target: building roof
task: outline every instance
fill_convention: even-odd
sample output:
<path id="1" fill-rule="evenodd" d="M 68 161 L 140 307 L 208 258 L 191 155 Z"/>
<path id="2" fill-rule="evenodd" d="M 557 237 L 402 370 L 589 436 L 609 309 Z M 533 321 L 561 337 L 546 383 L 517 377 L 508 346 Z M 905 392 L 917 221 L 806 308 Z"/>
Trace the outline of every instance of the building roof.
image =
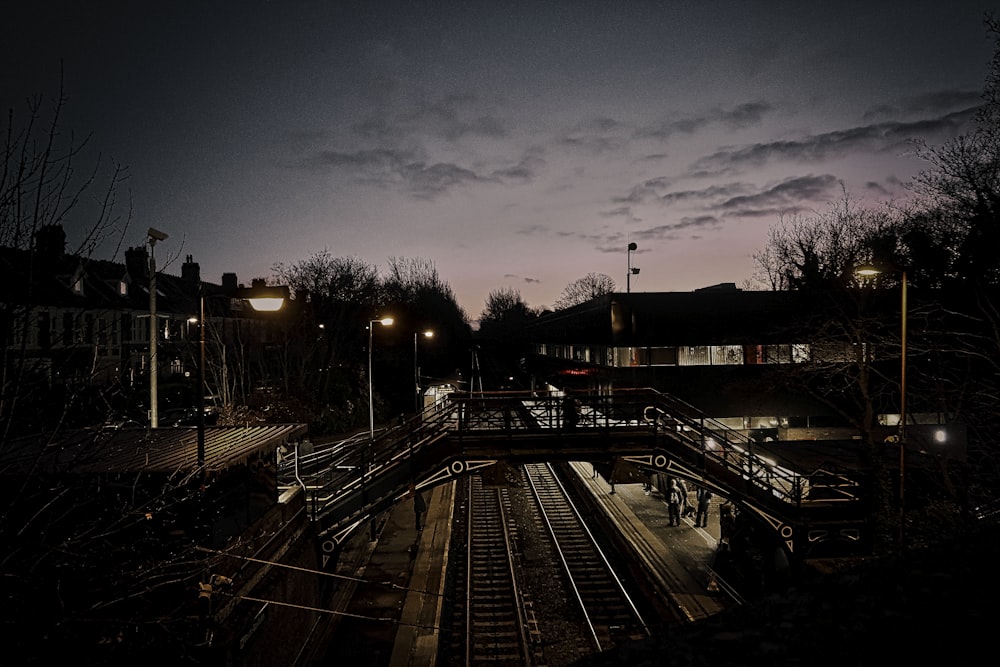
<path id="1" fill-rule="evenodd" d="M 733 288 L 700 290 L 692 292 L 615 293 L 607 294 L 571 308 L 541 316 L 527 326 L 528 337 L 539 342 L 577 344 L 685 345 L 757 343 L 789 343 L 789 327 L 809 319 L 831 304 L 819 303 L 815 296 L 804 292 L 746 291 Z"/>
<path id="2" fill-rule="evenodd" d="M 134 428 L 94 428 L 69 431 L 56 438 L 23 438 L 8 445 L 0 458 L 0 474 L 23 475 L 33 473 L 69 475 L 146 473 L 169 475 L 194 473 L 197 468 L 197 427 L 175 427 L 156 429 Z M 303 437 L 307 432 L 306 424 L 278 424 L 246 427 L 205 426 L 205 468 L 208 473 L 216 473 L 263 456 L 271 456 L 278 447 L 290 440 Z"/>

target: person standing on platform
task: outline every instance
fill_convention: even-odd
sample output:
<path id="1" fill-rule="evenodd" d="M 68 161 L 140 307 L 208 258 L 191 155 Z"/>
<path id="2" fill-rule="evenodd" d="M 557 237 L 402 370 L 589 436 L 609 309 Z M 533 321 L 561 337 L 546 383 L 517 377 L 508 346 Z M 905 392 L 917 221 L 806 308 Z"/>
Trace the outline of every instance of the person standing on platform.
<path id="1" fill-rule="evenodd" d="M 708 514 L 712 493 L 707 489 L 703 487 L 699 487 L 696 493 L 697 499 L 697 509 L 695 517 L 695 527 L 707 527 Z"/>
<path id="2" fill-rule="evenodd" d="M 668 512 L 669 524 L 672 526 L 679 526 L 681 521 L 682 491 L 676 479 L 673 479 L 670 484 L 668 495 Z"/>
<path id="3" fill-rule="evenodd" d="M 681 493 L 681 500 L 680 511 L 682 517 L 687 517 L 693 515 L 696 509 L 691 505 L 687 486 L 683 479 L 675 478 L 676 481 Z"/>
<path id="4" fill-rule="evenodd" d="M 422 495 L 419 491 L 416 490 L 414 484 L 409 484 L 409 493 L 413 498 L 414 504 L 415 526 L 417 532 L 422 531 L 422 516 L 426 511 L 426 504 Z"/>

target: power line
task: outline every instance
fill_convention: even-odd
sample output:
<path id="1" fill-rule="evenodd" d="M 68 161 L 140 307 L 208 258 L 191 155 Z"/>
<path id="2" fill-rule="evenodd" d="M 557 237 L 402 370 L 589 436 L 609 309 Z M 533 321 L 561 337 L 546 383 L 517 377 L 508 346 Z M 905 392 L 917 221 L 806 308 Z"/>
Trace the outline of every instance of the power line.
<path id="1" fill-rule="evenodd" d="M 383 586 L 403 591 L 438 597 L 443 597 L 442 593 L 398 585 L 390 581 L 382 582 L 377 582 L 361 578 L 302 567 L 293 565 L 225 552 L 196 545 L 195 550 L 214 554 L 296 571 L 359 583 Z"/>
<path id="2" fill-rule="evenodd" d="M 387 622 L 402 626 L 440 631 L 441 626 L 408 623 L 389 617 L 375 617 L 314 607 L 279 601 L 222 592 L 222 594 L 235 599 L 250 601 L 287 607 L 303 610 L 370 621 Z"/>

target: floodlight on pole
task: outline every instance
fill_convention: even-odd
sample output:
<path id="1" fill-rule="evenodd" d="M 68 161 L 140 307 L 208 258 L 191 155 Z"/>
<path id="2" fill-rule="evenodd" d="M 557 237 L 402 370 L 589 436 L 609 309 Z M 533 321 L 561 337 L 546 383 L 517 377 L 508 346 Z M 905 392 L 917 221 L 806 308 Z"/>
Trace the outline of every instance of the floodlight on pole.
<path id="1" fill-rule="evenodd" d="M 627 276 L 627 293 L 630 293 L 630 288 L 631 276 L 639 274 L 640 269 L 632 266 L 632 253 L 637 252 L 637 244 L 634 242 L 629 242 L 627 248 L 628 265 Z"/>

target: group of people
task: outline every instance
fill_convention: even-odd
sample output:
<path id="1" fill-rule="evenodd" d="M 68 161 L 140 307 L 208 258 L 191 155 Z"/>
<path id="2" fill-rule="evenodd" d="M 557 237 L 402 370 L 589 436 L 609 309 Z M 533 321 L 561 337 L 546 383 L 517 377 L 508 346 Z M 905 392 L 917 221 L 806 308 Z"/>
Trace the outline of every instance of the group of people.
<path id="1" fill-rule="evenodd" d="M 690 502 L 687 488 L 683 480 L 673 477 L 666 492 L 669 526 L 679 526 L 683 517 L 694 515 L 694 526 L 699 527 L 707 527 L 710 503 L 713 493 L 706 488 L 699 487 L 696 492 L 696 500 L 694 504 Z"/>

